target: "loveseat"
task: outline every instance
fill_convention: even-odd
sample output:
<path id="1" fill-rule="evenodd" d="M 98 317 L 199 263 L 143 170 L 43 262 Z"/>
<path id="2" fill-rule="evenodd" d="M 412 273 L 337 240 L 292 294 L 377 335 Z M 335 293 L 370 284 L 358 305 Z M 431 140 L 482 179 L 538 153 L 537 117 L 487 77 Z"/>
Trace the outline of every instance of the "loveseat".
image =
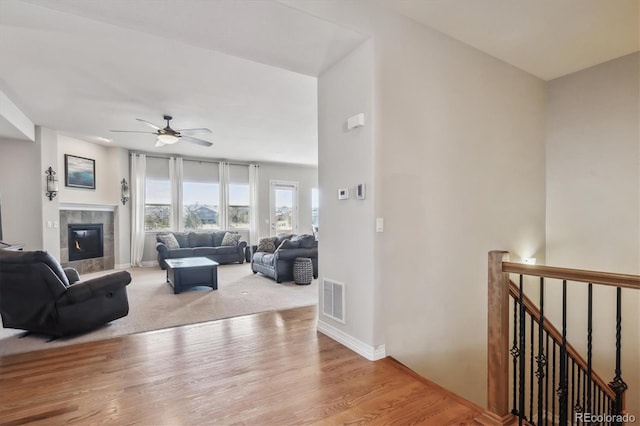
<path id="1" fill-rule="evenodd" d="M 241 264 L 245 262 L 245 249 L 247 242 L 240 239 L 242 237 L 237 232 L 231 231 L 214 231 L 210 232 L 180 232 L 160 233 L 156 235 L 156 249 L 158 253 L 157 257 L 159 265 L 162 269 L 166 269 L 165 259 L 192 257 L 206 257 L 221 264 L 225 264 L 237 262 Z"/>
<path id="2" fill-rule="evenodd" d="M 310 258 L 313 266 L 313 277 L 318 278 L 318 243 L 313 235 L 305 234 L 300 235 L 290 234 L 278 234 L 277 236 L 260 239 L 258 245 L 252 247 L 252 253 L 251 266 L 254 274 L 259 272 L 274 279 L 277 283 L 293 280 L 293 267 L 295 259 L 299 257 Z"/>

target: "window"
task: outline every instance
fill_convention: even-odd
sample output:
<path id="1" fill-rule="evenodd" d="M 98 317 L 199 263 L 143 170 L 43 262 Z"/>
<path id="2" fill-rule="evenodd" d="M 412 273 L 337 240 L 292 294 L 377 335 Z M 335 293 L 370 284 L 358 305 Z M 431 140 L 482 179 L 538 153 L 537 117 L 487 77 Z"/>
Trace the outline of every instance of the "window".
<path id="1" fill-rule="evenodd" d="M 147 158 L 146 167 L 145 192 L 146 192 L 145 205 L 145 230 L 150 231 L 167 230 L 171 228 L 172 219 L 171 216 L 171 187 L 169 175 L 169 159 L 159 158 Z"/>
<path id="2" fill-rule="evenodd" d="M 183 203 L 182 209 L 183 219 L 183 228 L 187 230 L 200 229 L 220 229 L 219 190 L 219 167 L 217 163 L 183 160 L 183 169 L 182 195 Z"/>
<path id="3" fill-rule="evenodd" d="M 249 179 L 249 170 L 248 166 L 236 165 L 229 165 L 229 187 L 228 214 L 228 229 L 248 229 L 250 226 L 250 202 Z"/>

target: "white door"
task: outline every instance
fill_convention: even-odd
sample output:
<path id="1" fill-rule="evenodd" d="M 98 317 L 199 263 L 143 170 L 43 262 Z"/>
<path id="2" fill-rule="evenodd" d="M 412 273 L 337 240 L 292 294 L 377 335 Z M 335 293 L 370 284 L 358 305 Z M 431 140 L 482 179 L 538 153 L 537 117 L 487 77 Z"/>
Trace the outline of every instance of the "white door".
<path id="1" fill-rule="evenodd" d="M 294 234 L 298 233 L 298 186 L 297 182 L 281 181 L 271 181 L 270 207 L 271 235 L 274 236 L 280 233 Z"/>

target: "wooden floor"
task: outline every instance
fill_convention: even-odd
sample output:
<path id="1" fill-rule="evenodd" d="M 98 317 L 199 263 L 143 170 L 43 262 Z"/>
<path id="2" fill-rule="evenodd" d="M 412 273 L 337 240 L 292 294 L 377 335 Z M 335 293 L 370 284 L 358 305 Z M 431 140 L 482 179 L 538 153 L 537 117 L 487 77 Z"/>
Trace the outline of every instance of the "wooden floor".
<path id="1" fill-rule="evenodd" d="M 316 307 L 307 307 L 235 318 L 157 331 L 0 358 L 0 425 L 38 424 L 58 425 L 63 424 L 223 425 L 358 424 L 436 425 L 469 424 L 479 413 L 478 409 L 412 374 L 392 359 L 371 362 L 316 331 Z"/>

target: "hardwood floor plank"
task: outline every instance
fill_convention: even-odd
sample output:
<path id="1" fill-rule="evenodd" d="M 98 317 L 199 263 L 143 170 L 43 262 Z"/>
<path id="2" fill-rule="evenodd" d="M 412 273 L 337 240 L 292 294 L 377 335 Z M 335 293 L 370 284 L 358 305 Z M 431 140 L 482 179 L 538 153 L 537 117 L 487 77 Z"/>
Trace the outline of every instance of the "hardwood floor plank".
<path id="1" fill-rule="evenodd" d="M 411 373 L 391 359 L 370 362 L 316 330 L 317 313 L 315 307 L 306 307 L 174 328 L 28 353 L 0 357 L 0 425 L 37 424 L 137 424 L 145 425 L 210 424 L 216 425 L 363 424 L 470 424 L 481 411 L 472 404 L 465 404 L 450 394 Z"/>

